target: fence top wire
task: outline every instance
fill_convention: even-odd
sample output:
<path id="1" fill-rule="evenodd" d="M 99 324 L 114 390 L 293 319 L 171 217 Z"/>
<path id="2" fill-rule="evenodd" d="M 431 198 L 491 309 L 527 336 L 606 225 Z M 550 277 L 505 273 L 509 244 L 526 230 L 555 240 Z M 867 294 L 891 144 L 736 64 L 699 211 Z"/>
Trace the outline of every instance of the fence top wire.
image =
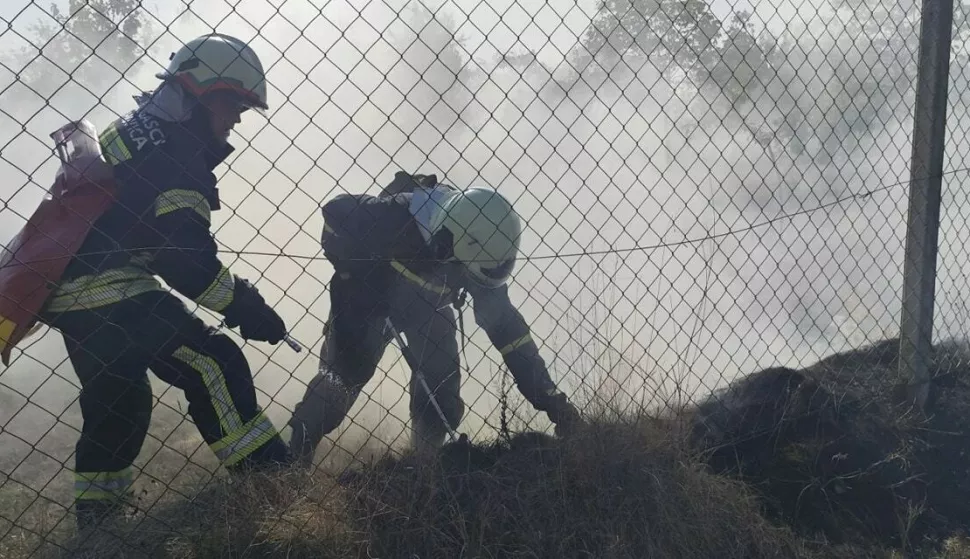
<path id="1" fill-rule="evenodd" d="M 749 232 L 800 216 L 810 214 L 851 201 L 870 197 L 874 194 L 909 184 L 914 180 L 926 180 L 915 176 L 915 178 L 888 184 L 843 196 L 828 202 L 784 214 L 742 227 L 719 233 L 715 233 L 681 240 L 629 247 L 549 254 L 530 254 L 522 255 L 517 259 L 523 262 L 573 258 L 635 252 L 646 252 L 686 245 L 696 244 L 725 237 L 735 236 Z M 284 252 L 275 253 L 249 250 L 233 250 L 221 246 L 220 252 L 233 255 L 244 255 L 278 257 L 300 260 L 322 261 L 327 259 L 320 255 L 309 255 Z M 383 259 L 372 257 L 346 257 L 347 262 L 377 262 Z M 165 247 L 144 247 L 148 251 L 173 250 L 191 252 L 198 249 Z M 436 260 L 400 257 L 395 259 L 401 262 L 421 263 L 432 262 Z M 970 167 L 945 170 L 940 176 L 945 176 L 970 171 Z M 91 255 L 108 255 L 118 253 L 118 249 L 109 251 L 95 251 L 84 253 Z M 37 259 L 33 262 L 46 262 L 46 259 Z M 479 259 L 483 262 L 492 262 L 496 260 Z"/>

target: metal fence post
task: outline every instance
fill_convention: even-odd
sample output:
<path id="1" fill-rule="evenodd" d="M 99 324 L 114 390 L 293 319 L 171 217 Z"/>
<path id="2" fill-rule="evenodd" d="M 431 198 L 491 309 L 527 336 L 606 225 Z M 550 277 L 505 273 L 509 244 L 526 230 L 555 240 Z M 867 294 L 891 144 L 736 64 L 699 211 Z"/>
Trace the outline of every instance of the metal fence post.
<path id="1" fill-rule="evenodd" d="M 953 0 L 923 0 L 917 86 L 914 120 L 908 219 L 904 269 L 900 331 L 900 379 L 909 379 L 908 396 L 921 409 L 925 408 L 929 392 L 929 361 L 933 330 L 933 320 L 943 160 L 945 143 L 945 129 L 953 12 Z"/>

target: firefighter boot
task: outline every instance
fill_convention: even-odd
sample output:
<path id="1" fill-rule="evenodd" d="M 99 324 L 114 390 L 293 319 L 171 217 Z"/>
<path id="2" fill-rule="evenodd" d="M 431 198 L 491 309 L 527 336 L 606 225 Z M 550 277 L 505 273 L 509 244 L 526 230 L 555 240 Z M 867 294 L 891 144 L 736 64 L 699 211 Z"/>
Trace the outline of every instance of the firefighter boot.
<path id="1" fill-rule="evenodd" d="M 426 416 L 420 416 L 412 419 L 411 436 L 411 447 L 414 452 L 418 454 L 428 454 L 437 451 L 444 443 L 447 435 L 447 431 L 438 416 L 433 419 Z"/>

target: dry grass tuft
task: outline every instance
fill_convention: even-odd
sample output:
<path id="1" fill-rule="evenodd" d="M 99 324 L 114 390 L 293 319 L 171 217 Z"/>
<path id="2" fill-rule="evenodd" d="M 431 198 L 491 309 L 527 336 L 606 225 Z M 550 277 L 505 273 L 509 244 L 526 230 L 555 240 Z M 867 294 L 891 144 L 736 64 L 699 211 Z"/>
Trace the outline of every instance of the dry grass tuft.
<path id="1" fill-rule="evenodd" d="M 677 442 L 648 422 L 627 424 L 598 424 L 564 442 L 535 432 L 514 436 L 509 443 L 470 447 L 452 446 L 433 461 L 416 457 L 383 461 L 363 471 L 349 483 L 352 518 L 366 519 L 372 553 L 381 557 L 601 557 L 606 558 L 661 557 L 787 557 L 808 556 L 787 530 L 769 525 L 759 514 L 757 504 L 740 484 L 705 473 L 684 458 Z"/>
<path id="2" fill-rule="evenodd" d="M 290 471 L 260 473 L 215 485 L 191 501 L 173 503 L 144 512 L 82 540 L 65 543 L 69 551 L 51 555 L 72 557 L 160 557 L 184 559 L 210 557 L 306 558 L 353 557 L 409 558 L 424 557 L 640 558 L 645 557 L 686 558 L 715 557 L 771 558 L 862 557 L 857 549 L 816 547 L 762 518 L 757 500 L 742 483 L 713 475 L 688 458 L 679 440 L 653 422 L 595 424 L 565 442 L 539 433 L 519 434 L 507 442 L 470 446 L 448 445 L 439 455 L 384 458 L 339 479 L 322 472 L 311 475 Z"/>
<path id="3" fill-rule="evenodd" d="M 606 415 L 566 440 L 528 431 L 503 441 L 446 446 L 439 454 L 390 456 L 364 449 L 359 455 L 374 458 L 345 472 L 336 461 L 331 470 L 308 473 L 294 470 L 254 473 L 242 478 L 218 480 L 189 499 L 162 498 L 97 533 L 68 538 L 63 525 L 28 532 L 21 521 L 0 540 L 0 557 L 155 557 L 179 559 L 218 557 L 291 558 L 590 558 L 881 558 L 970 559 L 970 546 L 962 532 L 970 521 L 970 457 L 966 452 L 970 430 L 970 353 L 954 345 L 937 348 L 934 414 L 921 418 L 894 401 L 894 341 L 831 357 L 805 370 L 775 368 L 753 373 L 698 407 L 667 419 Z M 20 515 L 25 520 L 32 514 L 50 524 L 51 515 L 40 509 Z"/>
<path id="4" fill-rule="evenodd" d="M 198 559 L 214 557 L 308 557 L 329 558 L 356 556 L 353 531 L 346 523 L 347 518 L 343 513 L 342 491 L 324 476 L 310 476 L 301 471 L 254 472 L 244 477 L 220 480 L 190 500 L 171 501 L 131 515 L 122 521 L 103 526 L 93 532 L 77 535 L 61 544 L 61 549 L 47 548 L 46 557 L 111 558 L 162 557 L 176 559 Z"/>

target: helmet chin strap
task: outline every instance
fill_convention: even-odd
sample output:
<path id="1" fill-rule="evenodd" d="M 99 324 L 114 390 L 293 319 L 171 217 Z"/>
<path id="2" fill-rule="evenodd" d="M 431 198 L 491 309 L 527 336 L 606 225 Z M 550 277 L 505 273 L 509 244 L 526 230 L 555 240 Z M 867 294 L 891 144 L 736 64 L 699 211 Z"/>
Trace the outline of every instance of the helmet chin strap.
<path id="1" fill-rule="evenodd" d="M 433 234 L 428 241 L 428 245 L 431 249 L 434 258 L 445 263 L 458 262 L 457 258 L 454 254 L 452 243 L 453 237 L 451 232 L 446 229 L 441 229 Z"/>

